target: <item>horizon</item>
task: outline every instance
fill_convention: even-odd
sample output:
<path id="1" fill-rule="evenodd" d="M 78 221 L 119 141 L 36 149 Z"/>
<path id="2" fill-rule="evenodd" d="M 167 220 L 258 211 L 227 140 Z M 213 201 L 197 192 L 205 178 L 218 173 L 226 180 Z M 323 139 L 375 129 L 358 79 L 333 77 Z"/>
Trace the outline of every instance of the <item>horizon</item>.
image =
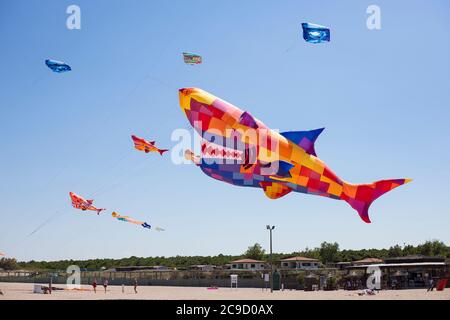
<path id="1" fill-rule="evenodd" d="M 337 242 L 344 248 L 382 248 L 405 243 L 415 245 L 434 239 L 450 244 L 450 203 L 446 200 L 448 193 L 450 150 L 448 146 L 450 109 L 450 38 L 445 36 L 430 42 L 430 31 L 450 29 L 449 1 L 375 1 L 381 9 L 381 30 L 368 30 L 366 9 L 372 2 L 354 0 L 343 3 L 286 1 L 281 4 L 250 1 L 237 5 L 233 1 L 209 3 L 203 0 L 194 0 L 187 6 L 184 1 L 135 1 L 126 5 L 117 0 L 38 2 L 8 0 L 0 2 L 0 36 L 5 44 L 0 61 L 0 102 L 0 141 L 3 155 L 0 159 L 1 195 L 0 252 L 21 261 L 87 260 L 91 257 L 160 256 L 208 256 L 215 252 L 244 252 L 250 243 L 259 243 L 268 251 L 269 237 L 265 225 L 275 225 L 273 251 L 294 252 L 300 248 L 320 246 L 321 242 Z M 370 208 L 371 224 L 365 224 L 346 202 L 293 192 L 278 200 L 268 199 L 262 189 L 236 187 L 210 178 L 193 165 L 175 165 L 170 154 L 144 153 L 133 149 L 131 134 L 156 142 L 157 147 L 171 149 L 178 143 L 171 138 L 175 129 L 185 129 L 188 122 L 179 105 L 178 89 L 187 87 L 201 88 L 251 114 L 272 129 L 283 131 L 325 129 L 314 145 L 318 155 L 341 179 L 354 183 L 370 183 L 381 179 L 412 178 L 412 182 L 400 187 L 377 199 Z M 331 42 L 314 44 L 303 41 L 301 22 L 317 23 L 331 28 Z M 94 200 L 94 205 L 109 210 L 104 214 L 87 213 L 70 207 L 69 191 Z M 162 233 L 131 224 L 117 221 L 110 216 L 111 211 L 164 228 Z M 66 25 L 68 5 L 81 7 L 81 30 L 69 30 Z M 66 73 L 53 73 L 45 64 L 46 59 L 62 60 L 73 69 Z M 182 52 L 194 52 L 202 55 L 202 64 L 192 66 L 184 64 Z"/>

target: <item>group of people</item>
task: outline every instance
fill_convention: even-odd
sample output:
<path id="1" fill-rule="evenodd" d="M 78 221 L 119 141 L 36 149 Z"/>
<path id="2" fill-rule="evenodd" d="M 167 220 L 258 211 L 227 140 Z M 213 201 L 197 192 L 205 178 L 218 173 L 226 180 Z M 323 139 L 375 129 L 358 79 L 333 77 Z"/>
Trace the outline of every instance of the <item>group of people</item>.
<path id="1" fill-rule="evenodd" d="M 108 280 L 105 278 L 103 282 L 103 285 L 105 293 L 107 292 L 107 288 L 109 284 Z M 136 277 L 134 280 L 134 286 L 133 286 L 135 294 L 139 293 L 137 291 L 138 282 Z M 97 291 L 97 286 L 98 284 L 96 279 L 95 278 L 92 284 L 92 288 L 93 287 L 95 294 Z M 124 290 L 121 291 L 124 292 Z M 123 284 L 122 287 L 124 286 Z"/>

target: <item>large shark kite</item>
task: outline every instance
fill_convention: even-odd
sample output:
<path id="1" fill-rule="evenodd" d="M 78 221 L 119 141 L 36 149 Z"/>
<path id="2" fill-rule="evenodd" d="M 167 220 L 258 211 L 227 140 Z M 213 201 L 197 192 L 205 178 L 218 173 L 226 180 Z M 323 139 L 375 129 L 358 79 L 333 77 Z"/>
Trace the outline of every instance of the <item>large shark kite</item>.
<path id="1" fill-rule="evenodd" d="M 324 128 L 308 131 L 295 131 L 279 133 L 270 129 L 263 123 L 255 118 L 251 114 L 200 89 L 194 88 L 184 88 L 179 90 L 180 105 L 190 123 L 202 137 L 201 148 L 201 155 L 196 155 L 193 151 L 186 150 L 185 157 L 199 166 L 204 173 L 215 179 L 235 185 L 262 188 L 267 196 L 271 199 L 278 199 L 293 191 L 303 193 L 318 195 L 345 201 L 358 212 L 363 221 L 370 223 L 368 211 L 369 207 L 373 201 L 385 193 L 399 186 L 411 181 L 411 179 L 395 179 L 383 180 L 367 184 L 352 184 L 342 180 L 321 160 L 316 155 L 314 143 Z"/>

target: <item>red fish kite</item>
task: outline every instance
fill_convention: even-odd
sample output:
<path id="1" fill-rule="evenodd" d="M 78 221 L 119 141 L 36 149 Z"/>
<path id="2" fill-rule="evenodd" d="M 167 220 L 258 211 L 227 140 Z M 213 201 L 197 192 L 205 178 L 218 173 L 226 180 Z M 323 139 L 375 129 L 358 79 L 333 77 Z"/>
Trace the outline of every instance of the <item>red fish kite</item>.
<path id="1" fill-rule="evenodd" d="M 77 209 L 80 209 L 84 211 L 88 210 L 91 211 L 96 211 L 98 216 L 101 212 L 102 211 L 107 209 L 99 208 L 93 206 L 93 201 L 95 200 L 86 200 L 80 196 L 79 196 L 72 192 L 69 193 L 72 202 L 72 206 Z"/>
<path id="2" fill-rule="evenodd" d="M 168 149 L 159 149 L 159 148 L 155 146 L 155 141 L 148 141 L 142 138 L 140 138 L 134 135 L 131 136 L 131 137 L 133 141 L 136 149 L 140 151 L 144 151 L 145 153 L 154 152 L 159 152 L 162 156 L 164 152 L 168 151 Z"/>

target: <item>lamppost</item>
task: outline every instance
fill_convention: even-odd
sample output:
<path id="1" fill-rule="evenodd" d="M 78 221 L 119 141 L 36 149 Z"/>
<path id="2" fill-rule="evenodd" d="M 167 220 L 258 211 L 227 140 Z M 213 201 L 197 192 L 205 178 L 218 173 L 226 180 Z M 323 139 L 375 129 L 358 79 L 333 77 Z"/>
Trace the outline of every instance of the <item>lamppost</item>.
<path id="1" fill-rule="evenodd" d="M 267 225 L 266 228 L 270 233 L 270 258 L 271 272 L 270 281 L 271 293 L 273 293 L 273 265 L 272 248 L 272 230 L 276 227 L 274 226 Z"/>

